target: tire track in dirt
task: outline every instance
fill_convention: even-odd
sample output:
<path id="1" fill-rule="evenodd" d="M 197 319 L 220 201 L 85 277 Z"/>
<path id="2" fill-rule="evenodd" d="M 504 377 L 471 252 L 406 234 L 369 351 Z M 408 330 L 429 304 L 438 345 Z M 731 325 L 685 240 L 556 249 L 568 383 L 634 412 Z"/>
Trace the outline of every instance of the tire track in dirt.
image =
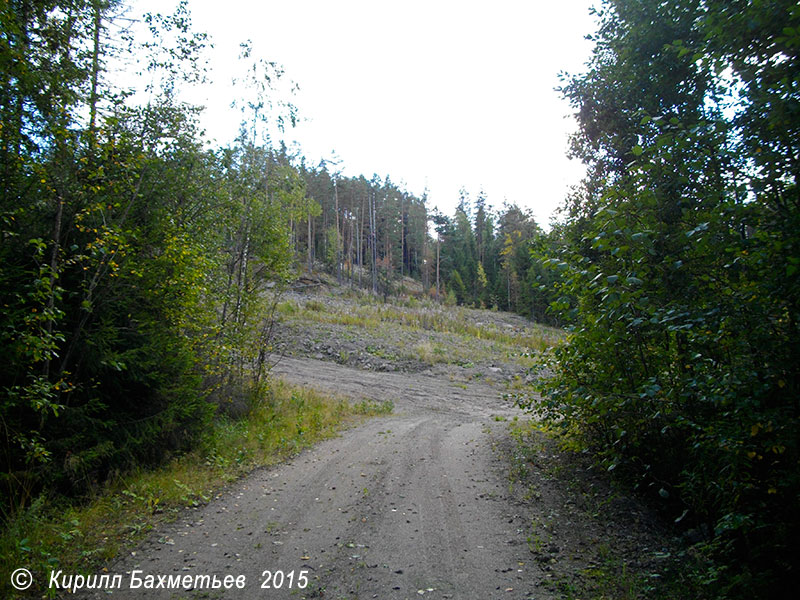
<path id="1" fill-rule="evenodd" d="M 313 359 L 283 358 L 273 368 L 273 375 L 296 385 L 304 385 L 357 400 L 393 401 L 395 408 L 393 415 L 372 419 L 273 468 L 258 470 L 205 506 L 186 513 L 183 518 L 152 535 L 134 554 L 123 559 L 111 571 L 122 574 L 137 569 L 151 575 L 246 575 L 246 589 L 218 590 L 114 590 L 114 598 L 377 598 L 514 599 L 551 597 L 546 589 L 537 586 L 543 575 L 527 548 L 524 520 L 507 492 L 506 466 L 491 446 L 506 426 L 493 420 L 493 415 L 510 416 L 519 412 L 501 397 L 500 389 L 481 383 L 459 383 L 423 374 L 369 372 Z M 261 589 L 263 570 L 308 571 L 309 586 L 304 589 Z"/>

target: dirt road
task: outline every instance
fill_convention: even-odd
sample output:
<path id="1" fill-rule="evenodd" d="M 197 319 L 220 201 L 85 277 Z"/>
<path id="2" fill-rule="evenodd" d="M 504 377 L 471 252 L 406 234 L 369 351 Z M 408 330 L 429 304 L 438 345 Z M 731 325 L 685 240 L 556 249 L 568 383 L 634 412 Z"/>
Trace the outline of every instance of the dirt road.
<path id="1" fill-rule="evenodd" d="M 275 375 L 295 384 L 306 385 L 356 398 L 394 401 L 394 414 L 369 420 L 275 468 L 257 471 L 228 490 L 223 496 L 158 533 L 114 568 L 114 573 L 123 573 L 126 587 L 134 569 L 138 578 L 193 575 L 246 576 L 244 589 L 218 590 L 114 589 L 113 597 L 160 598 L 396 598 L 509 599 L 550 597 L 538 584 L 542 575 L 527 546 L 524 521 L 506 494 L 508 486 L 503 460 L 492 448 L 495 433 L 505 429 L 493 416 L 515 414 L 516 410 L 501 398 L 498 388 L 479 383 L 463 384 L 420 374 L 373 373 L 312 359 L 282 359 L 274 369 Z"/>
<path id="2" fill-rule="evenodd" d="M 394 403 L 391 415 L 372 418 L 276 467 L 255 471 L 204 506 L 184 512 L 180 521 L 159 529 L 133 553 L 108 567 L 107 578 L 116 577 L 112 598 L 371 599 L 447 598 L 456 600 L 545 599 L 568 597 L 633 597 L 634 581 L 649 589 L 661 576 L 671 552 L 667 531 L 649 508 L 619 494 L 588 458 L 559 450 L 556 440 L 518 423 L 511 435 L 508 420 L 522 413 L 501 396 L 531 377 L 531 353 L 545 341 L 558 338 L 558 333 L 500 311 L 382 303 L 333 287 L 310 294 L 294 294 L 281 306 L 276 348 L 287 355 L 275 361 L 272 376 L 350 399 Z M 97 590 L 91 598 L 109 598 L 108 593 Z"/>

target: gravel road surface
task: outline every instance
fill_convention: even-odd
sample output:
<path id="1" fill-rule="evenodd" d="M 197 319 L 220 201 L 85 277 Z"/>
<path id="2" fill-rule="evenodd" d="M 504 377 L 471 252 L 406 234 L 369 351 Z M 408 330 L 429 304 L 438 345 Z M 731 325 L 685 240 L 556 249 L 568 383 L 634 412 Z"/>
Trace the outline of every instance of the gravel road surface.
<path id="1" fill-rule="evenodd" d="M 392 415 L 372 419 L 302 453 L 278 467 L 259 470 L 229 488 L 223 495 L 153 535 L 135 552 L 116 564 L 111 572 L 124 575 L 125 588 L 113 590 L 113 598 L 296 598 L 367 599 L 448 598 L 460 600 L 503 598 L 550 598 L 549 592 L 537 585 L 543 575 L 539 562 L 533 561 L 526 542 L 525 523 L 508 491 L 507 466 L 492 446 L 506 427 L 494 417 L 518 414 L 495 387 L 480 383 L 463 383 L 421 374 L 370 372 L 308 358 L 283 358 L 272 373 L 294 384 L 304 385 L 358 399 L 391 400 L 395 407 Z M 138 580 L 158 583 L 158 577 L 210 575 L 244 577 L 245 588 L 207 589 L 126 589 L 133 570 Z"/>

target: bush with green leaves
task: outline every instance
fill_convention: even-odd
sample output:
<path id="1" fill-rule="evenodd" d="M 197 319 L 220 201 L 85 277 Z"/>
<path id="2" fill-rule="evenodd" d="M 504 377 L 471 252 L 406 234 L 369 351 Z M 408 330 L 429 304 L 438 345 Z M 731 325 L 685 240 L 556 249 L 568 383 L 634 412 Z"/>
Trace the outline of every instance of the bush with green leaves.
<path id="1" fill-rule="evenodd" d="M 176 85 L 199 76 L 196 62 L 206 36 L 191 32 L 187 6 L 182 2 L 172 17 L 147 15 L 150 37 L 133 55 L 142 57 L 141 81 L 148 81 L 148 104 L 138 106 L 129 95 L 107 86 L 102 71 L 115 50 L 105 31 L 118 15 L 118 2 L 38 0 L 0 7 L 0 45 L 5 59 L 0 66 L 3 92 L 0 101 L 0 423 L 0 510 L 6 515 L 24 507 L 40 493 L 62 492 L 78 496 L 92 491 L 109 473 L 136 464 L 154 464 L 185 450 L 201 437 L 225 392 L 245 395 L 260 384 L 269 347 L 271 307 L 264 288 L 286 278 L 290 263 L 288 205 L 297 204 L 304 193 L 298 173 L 282 163 L 286 158 L 244 135 L 230 149 L 206 150 L 196 122 L 197 110 L 176 100 Z"/>
<path id="2" fill-rule="evenodd" d="M 568 78 L 562 91 L 576 108 L 581 129 L 573 140 L 573 152 L 590 167 L 584 185 L 567 202 L 562 244 L 554 248 L 546 262 L 558 278 L 562 295 L 571 301 L 554 304 L 572 324 L 569 340 L 547 359 L 554 376 L 543 383 L 544 402 L 522 402 L 574 436 L 604 464 L 659 501 L 683 525 L 709 532 L 700 549 L 715 565 L 703 579 L 708 594 L 723 597 L 775 597 L 792 582 L 797 570 L 791 558 L 800 528 L 800 322 L 800 197 L 796 182 L 800 140 L 798 38 L 800 11 L 795 2 L 646 2 L 615 0 L 602 4 L 594 56 L 586 73 Z"/>

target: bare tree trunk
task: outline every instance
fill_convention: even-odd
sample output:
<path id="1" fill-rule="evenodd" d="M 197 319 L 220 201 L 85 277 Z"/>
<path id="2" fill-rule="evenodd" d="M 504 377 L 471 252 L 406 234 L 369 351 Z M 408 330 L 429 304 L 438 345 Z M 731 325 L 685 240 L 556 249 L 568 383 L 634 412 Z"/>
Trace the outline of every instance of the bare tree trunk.
<path id="1" fill-rule="evenodd" d="M 307 254 L 308 270 L 310 276 L 313 270 L 312 243 L 312 225 L 311 206 L 310 199 L 307 199 L 308 215 L 308 222 L 307 226 L 308 230 L 307 250 Z"/>
<path id="2" fill-rule="evenodd" d="M 364 217 L 364 199 L 362 196 L 359 218 L 360 216 L 360 223 L 358 239 L 358 252 L 359 274 L 359 288 L 362 287 L 363 261 L 363 239 Z"/>
<path id="3" fill-rule="evenodd" d="M 404 219 L 404 202 L 401 196 L 400 207 L 400 217 L 401 239 L 401 279 L 404 275 L 405 249 Z"/>
<path id="4" fill-rule="evenodd" d="M 345 251 L 343 260 L 346 261 L 346 273 L 352 288 L 353 274 L 352 266 L 353 236 L 353 226 L 352 219 L 348 216 L 346 224 L 343 218 L 343 224 L 342 222 L 343 235 L 347 241 L 345 245 Z"/>
<path id="5" fill-rule="evenodd" d="M 348 253 L 350 281 L 351 287 L 353 287 L 355 278 L 355 266 L 357 260 L 355 256 L 356 249 L 355 246 L 357 237 L 356 235 L 358 223 L 356 217 L 355 219 L 352 214 L 349 220 L 350 224 L 350 240 Z"/>
<path id="6" fill-rule="evenodd" d="M 427 262 L 427 238 L 428 238 L 426 231 L 422 238 L 422 246 L 423 266 L 422 273 L 423 289 L 426 296 L 429 289 L 429 268 Z"/>
<path id="7" fill-rule="evenodd" d="M 436 261 L 436 300 L 439 301 L 440 297 L 440 238 L 437 231 Z"/>
<path id="8" fill-rule="evenodd" d="M 92 65 L 90 99 L 89 140 L 90 156 L 93 156 L 96 143 L 96 125 L 98 96 L 99 64 L 101 21 L 101 5 L 100 0 L 94 0 L 93 5 L 94 12 L 93 35 Z"/>
<path id="9" fill-rule="evenodd" d="M 334 178 L 334 190 L 335 210 L 334 219 L 335 217 L 336 235 L 336 250 L 335 254 L 336 258 L 337 282 L 341 285 L 341 258 L 340 249 L 341 245 L 340 240 L 339 214 L 338 191 L 337 181 Z"/>
<path id="10" fill-rule="evenodd" d="M 370 232 L 372 272 L 372 288 L 373 294 L 377 294 L 377 238 L 375 228 L 376 230 L 376 203 L 374 194 L 371 194 L 370 199 Z"/>
<path id="11" fill-rule="evenodd" d="M 354 230 L 353 237 L 353 266 L 352 264 L 353 275 L 351 279 L 351 287 L 355 286 L 356 280 L 355 271 L 358 267 L 359 253 L 358 245 L 359 237 L 359 226 L 358 215 L 353 220 L 353 226 Z M 360 270 L 359 268 L 358 277 L 358 282 L 360 286 Z"/>

